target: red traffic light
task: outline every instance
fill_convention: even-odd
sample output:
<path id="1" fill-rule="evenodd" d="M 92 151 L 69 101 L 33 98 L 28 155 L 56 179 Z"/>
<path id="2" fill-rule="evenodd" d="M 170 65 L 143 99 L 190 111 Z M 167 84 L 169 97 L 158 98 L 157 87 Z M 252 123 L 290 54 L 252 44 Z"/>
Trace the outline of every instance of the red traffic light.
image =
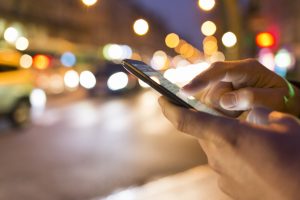
<path id="1" fill-rule="evenodd" d="M 256 35 L 256 42 L 257 46 L 262 47 L 260 48 L 264 48 L 273 47 L 275 44 L 275 36 L 272 34 L 268 32 L 261 32 Z"/>
<path id="2" fill-rule="evenodd" d="M 33 58 L 33 64 L 35 68 L 42 70 L 46 69 L 49 66 L 50 62 L 50 58 L 48 56 L 39 54 L 37 56 L 36 54 Z"/>

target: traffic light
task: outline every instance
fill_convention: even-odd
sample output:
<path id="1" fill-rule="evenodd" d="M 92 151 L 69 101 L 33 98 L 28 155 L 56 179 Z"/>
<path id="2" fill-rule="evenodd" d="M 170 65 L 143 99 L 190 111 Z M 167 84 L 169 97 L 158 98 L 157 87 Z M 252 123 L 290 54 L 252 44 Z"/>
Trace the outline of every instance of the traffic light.
<path id="1" fill-rule="evenodd" d="M 275 45 L 275 37 L 272 33 L 268 32 L 261 32 L 256 35 L 256 43 L 258 47 L 263 48 L 267 48 L 274 47 Z"/>
<path id="2" fill-rule="evenodd" d="M 48 67 L 50 63 L 50 58 L 48 56 L 40 54 L 36 55 L 33 58 L 33 66 L 38 69 L 43 70 L 47 68 L 48 68 Z"/>

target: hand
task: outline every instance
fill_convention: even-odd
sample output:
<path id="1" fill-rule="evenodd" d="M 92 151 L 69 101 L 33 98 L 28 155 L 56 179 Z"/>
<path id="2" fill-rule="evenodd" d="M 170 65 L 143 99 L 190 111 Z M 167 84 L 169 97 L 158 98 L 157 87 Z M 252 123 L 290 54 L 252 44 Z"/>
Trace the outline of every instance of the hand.
<path id="1" fill-rule="evenodd" d="M 225 111 L 247 111 L 254 107 L 267 107 L 273 110 L 284 112 L 299 116 L 300 112 L 300 108 L 299 104 L 300 100 L 300 93 L 298 89 L 294 87 L 285 80 L 262 65 L 254 59 L 247 59 L 247 60 L 228 62 L 215 62 L 210 68 L 199 75 L 183 88 L 184 92 L 194 95 L 199 98 L 200 101 L 221 111 L 228 115 L 237 113 L 229 113 Z"/>
<path id="2" fill-rule="evenodd" d="M 173 123 L 176 128 L 197 138 L 206 154 L 211 168 L 219 174 L 219 188 L 234 199 L 252 200 L 281 199 L 299 199 L 300 183 L 300 125 L 298 120 L 293 116 L 277 112 L 271 112 L 262 108 L 258 109 L 253 109 L 248 116 L 247 121 L 240 121 L 231 118 L 217 117 L 176 106 L 168 102 L 165 98 L 161 97 L 159 101 L 165 116 Z"/>

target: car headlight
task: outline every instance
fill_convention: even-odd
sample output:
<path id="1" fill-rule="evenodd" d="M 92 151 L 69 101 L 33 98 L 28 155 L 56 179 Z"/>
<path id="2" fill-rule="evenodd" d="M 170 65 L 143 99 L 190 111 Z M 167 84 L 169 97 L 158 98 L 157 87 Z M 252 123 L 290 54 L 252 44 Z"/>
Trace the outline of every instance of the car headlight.
<path id="1" fill-rule="evenodd" d="M 108 88 L 113 91 L 120 90 L 124 88 L 128 85 L 128 80 L 129 82 L 128 75 L 126 73 L 122 72 L 118 72 L 113 74 L 108 78 L 107 84 Z"/>

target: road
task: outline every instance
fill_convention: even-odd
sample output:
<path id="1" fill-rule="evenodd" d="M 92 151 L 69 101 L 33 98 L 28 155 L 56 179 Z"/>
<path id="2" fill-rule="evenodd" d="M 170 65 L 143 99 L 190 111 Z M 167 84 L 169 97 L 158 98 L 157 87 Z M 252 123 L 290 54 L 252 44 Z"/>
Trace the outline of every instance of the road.
<path id="1" fill-rule="evenodd" d="M 136 186 L 161 177 L 183 171 L 190 168 L 206 162 L 205 157 L 196 140 L 177 132 L 163 116 L 157 104 L 156 95 L 150 91 L 134 96 L 123 98 L 98 98 L 90 99 L 86 98 L 70 102 L 61 100 L 50 102 L 46 109 L 40 113 L 33 113 L 33 125 L 22 131 L 15 130 L 2 126 L 0 130 L 0 199 L 21 200 L 57 200 L 90 199 L 107 195 L 113 192 L 132 186 Z"/>

